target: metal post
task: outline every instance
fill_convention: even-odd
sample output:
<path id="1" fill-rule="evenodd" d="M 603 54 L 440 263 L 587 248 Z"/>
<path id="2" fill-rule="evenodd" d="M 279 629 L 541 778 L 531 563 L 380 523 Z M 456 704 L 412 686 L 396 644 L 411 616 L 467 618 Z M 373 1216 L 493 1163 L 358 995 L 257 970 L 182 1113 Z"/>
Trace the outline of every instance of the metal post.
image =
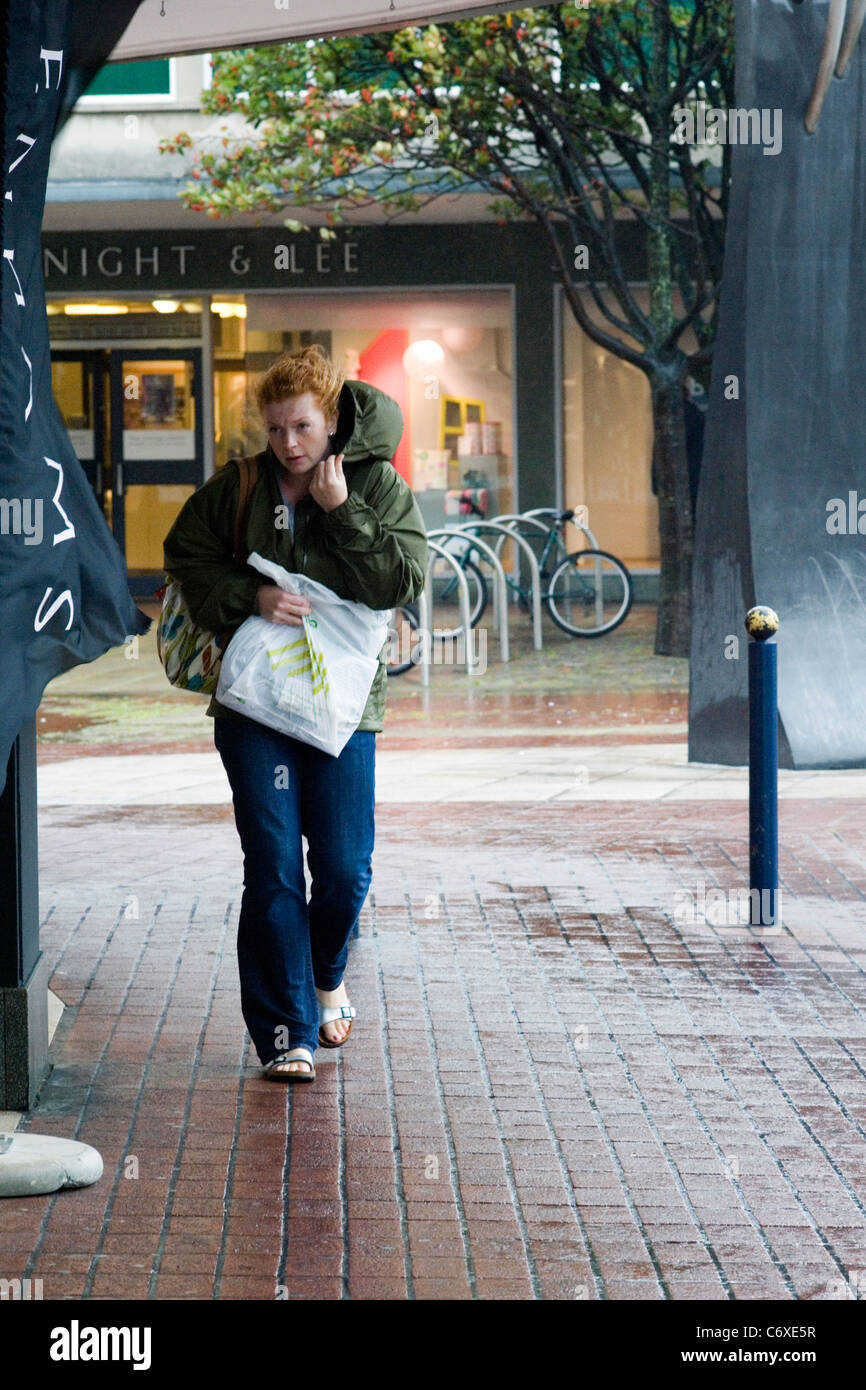
<path id="1" fill-rule="evenodd" d="M 428 549 L 429 555 L 426 581 L 424 591 L 429 603 L 429 612 L 432 613 L 432 585 L 430 581 L 432 565 L 437 557 L 443 559 L 451 566 L 458 583 L 458 594 L 461 624 L 464 638 L 465 669 L 467 674 L 477 674 L 480 662 L 475 661 L 472 650 L 469 593 L 467 580 L 457 558 L 450 553 L 444 546 L 433 540 L 428 536 Z M 422 665 L 426 669 L 434 658 L 431 650 L 435 635 L 431 623 L 421 630 L 427 646 Z M 456 639 L 459 651 L 459 635 Z M 422 679 L 422 684 L 427 684 L 427 680 Z M 424 612 L 428 612 L 426 605 Z"/>
<path id="2" fill-rule="evenodd" d="M 776 924 L 778 883 L 778 722 L 777 699 L 777 645 L 769 640 L 779 628 L 779 618 L 772 609 L 760 605 L 748 611 L 745 625 L 751 639 L 749 643 L 749 817 L 750 893 L 750 925 L 755 926 L 771 926 Z"/>
<path id="3" fill-rule="evenodd" d="M 494 594 L 499 593 L 500 601 L 495 610 L 495 614 L 498 625 L 500 658 L 504 663 L 510 660 L 509 645 L 507 586 L 502 564 L 493 548 L 479 537 L 471 536 L 470 545 L 481 555 L 489 561 L 494 571 Z M 449 539 L 463 539 L 465 534 L 461 528 L 443 527 L 428 531 L 428 543 L 435 539 L 445 545 Z"/>
<path id="4" fill-rule="evenodd" d="M 602 569 L 602 561 L 597 556 L 594 562 L 595 582 L 595 610 L 597 627 L 602 627 L 604 622 L 603 601 L 603 591 L 604 577 Z"/>
<path id="5" fill-rule="evenodd" d="M 0 934 L 0 1110 L 27 1110 L 33 1105 L 48 1066 L 47 964 L 39 948 L 36 788 L 36 723 L 32 720 L 25 725 L 12 747 L 4 790 L 0 796 Z"/>
<path id="6" fill-rule="evenodd" d="M 505 539 L 511 539 L 523 554 L 525 553 L 531 577 L 531 601 L 533 625 L 533 645 L 535 650 L 542 650 L 541 582 L 538 561 L 527 539 L 506 525 L 493 520 L 477 520 L 463 523 L 452 529 L 460 533 L 472 533 L 474 545 L 479 539 L 477 531 L 491 531 L 505 535 Z M 502 574 L 504 584 L 504 572 L 497 558 L 497 563 Z M 507 604 L 507 588 L 502 596 Z"/>

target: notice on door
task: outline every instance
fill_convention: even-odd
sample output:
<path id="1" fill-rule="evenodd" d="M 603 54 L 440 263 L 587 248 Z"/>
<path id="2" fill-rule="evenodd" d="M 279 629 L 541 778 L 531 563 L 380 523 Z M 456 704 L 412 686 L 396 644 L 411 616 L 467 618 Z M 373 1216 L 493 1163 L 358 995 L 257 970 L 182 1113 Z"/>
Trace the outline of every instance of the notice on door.
<path id="1" fill-rule="evenodd" d="M 90 429 L 75 429 L 66 430 L 72 447 L 79 460 L 92 461 L 94 457 L 94 431 Z"/>
<path id="2" fill-rule="evenodd" d="M 195 429 L 182 429 L 157 427 L 137 429 L 123 429 L 123 453 L 125 461 L 192 459 L 196 458 L 195 449 Z"/>

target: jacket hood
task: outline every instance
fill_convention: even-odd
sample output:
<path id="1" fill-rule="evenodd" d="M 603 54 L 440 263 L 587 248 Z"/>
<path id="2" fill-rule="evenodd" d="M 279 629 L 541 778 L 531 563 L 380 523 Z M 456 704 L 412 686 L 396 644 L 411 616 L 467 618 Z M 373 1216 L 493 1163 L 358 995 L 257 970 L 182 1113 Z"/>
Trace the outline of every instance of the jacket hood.
<path id="1" fill-rule="evenodd" d="M 334 445 L 334 453 L 344 453 L 346 462 L 353 463 L 368 459 L 392 460 L 400 441 L 403 430 L 403 420 L 400 408 L 394 399 L 366 382 L 353 380 L 344 383 L 339 400 L 339 412 Z"/>

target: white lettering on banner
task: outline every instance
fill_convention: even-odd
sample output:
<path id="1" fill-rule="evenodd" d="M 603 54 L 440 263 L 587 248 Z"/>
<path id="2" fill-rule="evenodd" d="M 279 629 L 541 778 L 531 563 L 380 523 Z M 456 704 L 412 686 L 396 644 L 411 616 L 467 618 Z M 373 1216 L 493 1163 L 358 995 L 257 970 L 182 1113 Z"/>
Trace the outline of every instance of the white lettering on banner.
<path id="1" fill-rule="evenodd" d="M 27 147 L 9 166 L 8 171 L 10 174 L 30 151 L 36 142 L 35 138 L 27 135 L 23 133 L 19 133 L 16 138 L 16 141 L 24 142 Z"/>
<path id="2" fill-rule="evenodd" d="M 235 274 L 245 274 L 249 271 L 250 263 L 249 258 L 242 255 L 244 249 L 243 244 L 233 246 L 230 264 L 230 270 Z"/>
<path id="3" fill-rule="evenodd" d="M 21 283 L 14 265 L 14 249 L 4 249 L 3 254 L 4 259 L 8 261 L 10 267 L 15 278 L 18 289 L 15 294 L 16 303 L 21 307 L 25 306 L 25 299 Z"/>
<path id="4" fill-rule="evenodd" d="M 55 599 L 47 613 L 43 615 L 42 610 L 52 591 L 52 586 L 48 586 L 34 618 L 34 630 L 38 632 L 42 630 L 64 603 L 68 603 L 70 611 L 69 619 L 64 630 L 68 631 L 72 625 L 74 618 L 74 606 L 70 590 L 65 590 Z"/>
<path id="5" fill-rule="evenodd" d="M 71 590 L 66 587 L 52 599 L 54 585 L 48 585 L 34 615 L 34 631 L 40 632 L 65 605 L 69 611 L 65 630 L 69 631 L 75 619 L 75 606 Z M 56 469 L 58 476 L 53 502 L 64 522 L 64 529 L 54 535 L 53 545 L 76 537 L 75 528 L 60 500 L 63 488 L 64 476 L 62 465 L 44 455 L 46 466 Z M 56 80 L 54 90 L 59 93 L 63 67 L 64 51 L 39 47 L 39 58 L 44 63 L 46 92 L 51 90 L 52 64 L 56 64 Z M 14 293 L 16 305 L 26 307 L 25 293 L 14 263 L 15 246 L 3 249 L 3 258 L 11 270 L 17 287 Z M 32 360 L 23 342 L 19 342 L 19 347 L 28 371 L 28 397 L 24 412 L 24 424 L 28 423 L 31 417 L 33 402 L 33 369 Z M 9 165 L 7 173 L 13 175 L 33 148 L 38 139 L 19 131 L 15 142 L 26 147 Z M 4 198 L 13 204 L 13 189 L 6 189 Z M 65 252 L 62 267 L 55 256 L 55 263 L 67 274 Z M 41 511 L 42 501 L 40 497 L 34 504 Z M 40 89 L 37 82 L 35 90 L 38 94 Z"/>
<path id="6" fill-rule="evenodd" d="M 61 542 L 75 537 L 75 529 L 59 500 L 63 485 L 64 476 L 61 464 L 45 456 L 45 461 L 48 466 L 57 469 L 59 477 L 56 490 L 52 499 L 66 524 L 67 529 L 54 535 L 53 542 L 55 546 Z"/>
<path id="7" fill-rule="evenodd" d="M 33 381 L 32 362 L 23 346 L 24 345 L 20 345 L 22 354 L 28 367 L 29 375 L 29 393 L 27 405 L 24 414 L 24 420 L 27 421 L 31 412 L 33 401 L 33 392 L 32 385 Z"/>
<path id="8" fill-rule="evenodd" d="M 57 88 L 59 88 L 60 79 L 62 72 L 63 50 L 49 50 L 42 48 L 40 50 L 40 58 L 44 60 L 46 77 L 45 75 L 46 89 L 50 89 L 50 75 L 49 62 L 58 62 Z"/>

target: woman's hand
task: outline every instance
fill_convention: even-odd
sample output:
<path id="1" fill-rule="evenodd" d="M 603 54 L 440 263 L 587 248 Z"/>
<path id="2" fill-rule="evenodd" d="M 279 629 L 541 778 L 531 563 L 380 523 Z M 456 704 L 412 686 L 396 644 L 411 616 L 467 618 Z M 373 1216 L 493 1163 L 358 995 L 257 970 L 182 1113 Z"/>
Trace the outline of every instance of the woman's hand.
<path id="1" fill-rule="evenodd" d="M 259 615 L 271 622 L 296 626 L 302 626 L 303 615 L 309 614 L 312 610 L 309 600 L 301 596 L 288 593 L 276 585 L 264 583 L 257 589 L 257 605 Z"/>
<path id="2" fill-rule="evenodd" d="M 348 496 L 348 489 L 342 466 L 343 453 L 336 456 L 331 455 L 321 461 L 315 468 L 309 490 L 314 499 L 325 512 L 330 512 L 346 500 Z"/>

